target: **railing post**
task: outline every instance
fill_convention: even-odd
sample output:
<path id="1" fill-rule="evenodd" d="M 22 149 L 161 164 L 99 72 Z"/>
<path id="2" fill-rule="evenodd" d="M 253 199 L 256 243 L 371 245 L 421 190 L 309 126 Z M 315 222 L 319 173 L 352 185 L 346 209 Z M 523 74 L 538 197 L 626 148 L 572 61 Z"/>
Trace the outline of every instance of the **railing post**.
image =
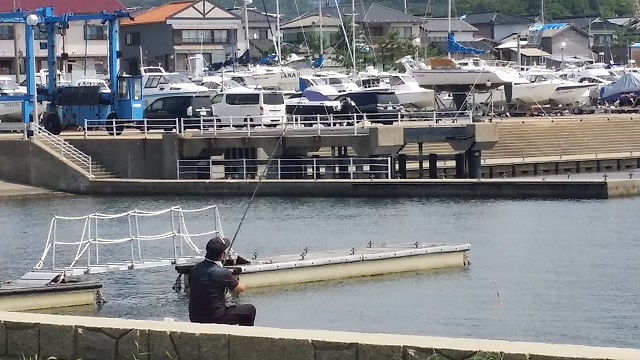
<path id="1" fill-rule="evenodd" d="M 146 118 L 144 118 L 143 121 L 143 130 L 145 139 L 147 139 L 148 131 L 148 123 Z"/>
<path id="2" fill-rule="evenodd" d="M 181 174 L 180 170 L 181 168 L 180 164 L 181 160 L 179 158 L 176 162 L 177 178 L 179 181 L 181 178 Z"/>
<path id="3" fill-rule="evenodd" d="M 350 179 L 353 180 L 354 178 L 353 160 L 353 159 L 351 156 L 349 159 L 349 167 Z"/>
<path id="4" fill-rule="evenodd" d="M 392 177 L 392 159 L 390 155 L 388 158 L 387 156 L 387 179 L 391 179 Z"/>
<path id="5" fill-rule="evenodd" d="M 92 176 L 92 158 L 93 157 L 89 156 L 89 175 Z"/>
<path id="6" fill-rule="evenodd" d="M 315 157 L 313 157 L 313 172 L 312 170 L 313 175 L 313 179 L 316 180 L 317 178 L 316 170 L 317 168 L 317 158 Z"/>
<path id="7" fill-rule="evenodd" d="M 243 179 L 247 180 L 247 173 L 246 158 L 241 159 L 243 160 Z"/>
<path id="8" fill-rule="evenodd" d="M 433 114 L 433 123 L 434 127 L 437 121 L 437 111 L 438 110 L 434 109 Z"/>
<path id="9" fill-rule="evenodd" d="M 84 119 L 84 128 L 83 135 L 84 139 L 86 139 L 88 135 L 87 131 L 88 125 L 88 120 L 86 119 Z"/>
<path id="10" fill-rule="evenodd" d="M 278 167 L 277 172 L 277 176 L 278 180 L 281 180 L 281 160 L 279 157 L 277 160 L 277 165 Z"/>

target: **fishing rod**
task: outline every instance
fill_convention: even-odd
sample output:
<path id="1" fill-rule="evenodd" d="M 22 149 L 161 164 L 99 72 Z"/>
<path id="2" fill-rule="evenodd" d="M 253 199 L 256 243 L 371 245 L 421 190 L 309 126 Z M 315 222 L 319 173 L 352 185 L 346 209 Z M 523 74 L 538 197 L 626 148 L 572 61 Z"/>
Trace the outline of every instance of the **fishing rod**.
<path id="1" fill-rule="evenodd" d="M 226 251 L 224 257 L 226 261 L 230 254 L 232 247 L 235 242 L 241 228 L 256 195 L 262 182 L 262 180 L 265 176 L 276 152 L 283 141 L 289 122 L 285 121 L 283 129 L 273 150 L 268 159 L 267 163 L 259 177 L 258 182 L 246 206 L 237 228 L 231 241 Z"/>

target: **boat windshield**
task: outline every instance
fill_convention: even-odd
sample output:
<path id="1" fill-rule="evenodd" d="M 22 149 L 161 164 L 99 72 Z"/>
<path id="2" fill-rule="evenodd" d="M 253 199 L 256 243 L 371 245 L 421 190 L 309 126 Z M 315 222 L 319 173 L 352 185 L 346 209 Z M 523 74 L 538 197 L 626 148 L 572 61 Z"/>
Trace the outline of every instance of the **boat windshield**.
<path id="1" fill-rule="evenodd" d="M 182 74 L 166 74 L 165 77 L 168 82 L 171 83 L 177 84 L 178 83 L 189 83 L 191 82 L 187 76 Z"/>
<path id="2" fill-rule="evenodd" d="M 10 79 L 0 79 L 0 88 L 4 90 L 17 90 L 19 89 L 18 85 L 14 80 Z"/>
<path id="3" fill-rule="evenodd" d="M 249 76 L 234 76 L 230 79 L 232 80 L 239 84 L 244 86 L 249 87 L 257 86 L 258 84 L 256 80 L 253 77 Z"/>
<path id="4" fill-rule="evenodd" d="M 389 83 L 391 87 L 403 85 L 405 84 L 405 80 L 400 76 L 393 76 L 389 79 Z"/>

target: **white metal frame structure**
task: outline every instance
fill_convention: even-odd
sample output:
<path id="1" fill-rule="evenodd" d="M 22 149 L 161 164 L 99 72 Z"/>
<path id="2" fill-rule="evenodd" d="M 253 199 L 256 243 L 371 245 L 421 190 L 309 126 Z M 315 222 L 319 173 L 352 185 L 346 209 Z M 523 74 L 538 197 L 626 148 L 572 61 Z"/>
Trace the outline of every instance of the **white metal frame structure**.
<path id="1" fill-rule="evenodd" d="M 155 267 L 186 263 L 202 257 L 205 252 L 194 243 L 194 238 L 210 237 L 218 235 L 224 237 L 218 209 L 216 205 L 212 205 L 198 209 L 186 210 L 179 206 L 157 211 L 132 210 L 124 213 L 112 214 L 93 213 L 88 215 L 75 217 L 54 216 L 51 223 L 44 251 L 40 259 L 32 271 L 23 277 L 35 277 L 34 272 L 54 273 L 60 273 L 66 276 L 75 276 L 85 274 L 94 274 L 115 271 Z M 99 224 L 101 220 L 111 220 L 113 219 L 126 219 L 129 226 L 129 236 L 122 238 L 107 238 L 100 234 Z M 141 234 L 139 224 L 141 218 L 159 217 L 163 215 L 171 219 L 171 231 L 159 230 L 156 234 L 146 235 Z M 194 213 L 205 213 L 208 219 L 209 215 L 213 215 L 214 219 L 211 229 L 197 233 L 189 233 L 184 216 Z M 153 259 L 146 259 L 143 255 L 141 243 L 146 242 L 170 242 L 174 253 L 167 257 L 161 257 Z M 117 244 L 128 244 L 129 257 L 126 261 L 114 262 L 101 262 L 100 256 L 102 248 Z M 79 240 L 58 238 L 58 226 L 65 221 L 77 221 L 84 222 L 82 234 Z M 71 264 L 61 267 L 56 263 L 56 256 L 61 247 L 77 247 Z M 46 257 L 50 257 L 51 267 L 45 268 Z"/>

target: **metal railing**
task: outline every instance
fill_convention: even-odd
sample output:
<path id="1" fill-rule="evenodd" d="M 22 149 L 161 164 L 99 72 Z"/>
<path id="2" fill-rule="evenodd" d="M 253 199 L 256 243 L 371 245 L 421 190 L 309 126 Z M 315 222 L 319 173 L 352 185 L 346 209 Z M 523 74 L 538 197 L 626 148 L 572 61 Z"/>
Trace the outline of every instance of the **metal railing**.
<path id="1" fill-rule="evenodd" d="M 124 130 L 137 129 L 146 137 L 150 134 L 159 134 L 163 132 L 172 131 L 182 134 L 186 132 L 212 135 L 239 134 L 245 136 L 258 136 L 278 134 L 282 132 L 285 127 L 287 132 L 316 135 L 347 134 L 366 135 L 370 126 L 402 126 L 413 123 L 422 123 L 428 126 L 449 126 L 453 124 L 469 123 L 473 121 L 473 114 L 469 111 L 448 110 L 450 111 L 404 112 L 392 114 L 368 114 L 294 115 L 254 117 L 244 116 L 212 117 L 189 118 L 183 119 L 142 119 L 138 120 L 124 119 L 101 119 L 84 121 L 84 137 L 97 136 L 104 136 L 106 131 L 110 137 L 118 137 Z"/>
<path id="2" fill-rule="evenodd" d="M 238 179 L 242 180 L 257 179 L 262 175 L 264 180 L 276 180 L 295 179 L 299 180 L 342 179 L 393 179 L 394 165 L 392 157 L 362 158 L 351 157 L 335 158 L 313 158 L 272 159 L 271 163 L 267 160 L 245 159 L 221 160 L 212 159 L 194 160 L 177 160 L 178 179 L 182 180 L 189 179 Z M 270 166 L 265 171 L 266 165 Z"/>
<path id="3" fill-rule="evenodd" d="M 48 144 L 43 144 L 61 156 L 60 157 L 64 159 L 69 159 L 89 174 L 89 176 L 93 176 L 92 162 L 92 158 L 64 140 L 48 131 L 42 126 L 38 124 L 34 124 L 34 134 L 33 139 L 37 140 L 40 139 Z"/>

